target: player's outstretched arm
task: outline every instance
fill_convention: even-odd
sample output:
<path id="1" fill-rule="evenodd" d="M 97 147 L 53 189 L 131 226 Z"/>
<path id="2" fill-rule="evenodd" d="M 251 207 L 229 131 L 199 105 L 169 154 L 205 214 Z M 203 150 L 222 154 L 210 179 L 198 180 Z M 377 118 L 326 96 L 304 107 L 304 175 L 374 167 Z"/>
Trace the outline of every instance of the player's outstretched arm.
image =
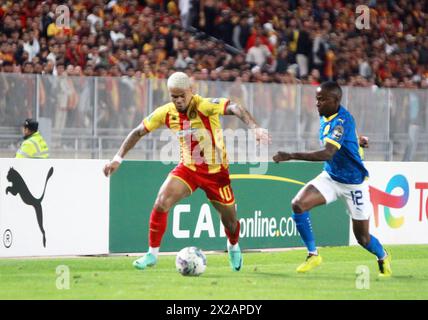
<path id="1" fill-rule="evenodd" d="M 225 115 L 234 115 L 238 117 L 242 121 L 251 129 L 255 129 L 256 140 L 263 143 L 267 144 L 271 143 L 272 137 L 265 128 L 261 128 L 249 111 L 241 105 L 237 103 L 231 101 L 228 105 L 225 110 Z"/>
<path id="2" fill-rule="evenodd" d="M 312 152 L 304 152 L 290 153 L 278 151 L 276 155 L 273 156 L 273 160 L 277 163 L 279 162 L 293 160 L 316 161 L 327 161 L 331 159 L 338 150 L 336 146 L 332 144 L 327 142 L 324 148 L 320 150 Z"/>
<path id="3" fill-rule="evenodd" d="M 133 129 L 128 135 L 123 142 L 119 150 L 110 163 L 105 165 L 103 171 L 106 177 L 110 176 L 112 174 L 117 170 L 126 154 L 131 150 L 142 137 L 148 133 L 148 132 L 142 123 L 140 125 Z"/>

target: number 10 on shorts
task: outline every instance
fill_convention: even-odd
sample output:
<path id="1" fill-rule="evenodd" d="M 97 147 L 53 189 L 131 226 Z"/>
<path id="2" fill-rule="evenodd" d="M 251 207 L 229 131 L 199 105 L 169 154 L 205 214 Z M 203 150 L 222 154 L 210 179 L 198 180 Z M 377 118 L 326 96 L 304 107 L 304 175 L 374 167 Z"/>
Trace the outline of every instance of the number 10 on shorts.
<path id="1" fill-rule="evenodd" d="M 219 192 L 222 199 L 226 201 L 230 201 L 232 198 L 232 193 L 230 187 L 230 185 L 229 185 L 219 188 Z"/>

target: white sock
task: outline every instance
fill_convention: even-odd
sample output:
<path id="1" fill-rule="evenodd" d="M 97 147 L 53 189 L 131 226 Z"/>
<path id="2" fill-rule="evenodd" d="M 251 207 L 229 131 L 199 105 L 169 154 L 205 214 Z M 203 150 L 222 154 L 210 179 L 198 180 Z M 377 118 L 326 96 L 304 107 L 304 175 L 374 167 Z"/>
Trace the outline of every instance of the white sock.
<path id="1" fill-rule="evenodd" d="M 232 245 L 229 241 L 228 239 L 227 242 L 227 246 L 228 250 L 238 250 L 239 246 L 239 244 L 237 243 L 234 245 Z"/>
<path id="2" fill-rule="evenodd" d="M 387 252 L 384 250 L 384 254 L 383 258 L 377 260 L 380 261 L 381 261 L 387 258 L 388 256 Z"/>
<path id="3" fill-rule="evenodd" d="M 149 247 L 148 253 L 151 253 L 152 254 L 157 258 L 159 251 L 159 247 L 153 248 L 154 247 Z"/>
<path id="4" fill-rule="evenodd" d="M 314 252 L 308 252 L 310 256 L 311 255 L 318 255 L 318 251 L 317 250 Z"/>

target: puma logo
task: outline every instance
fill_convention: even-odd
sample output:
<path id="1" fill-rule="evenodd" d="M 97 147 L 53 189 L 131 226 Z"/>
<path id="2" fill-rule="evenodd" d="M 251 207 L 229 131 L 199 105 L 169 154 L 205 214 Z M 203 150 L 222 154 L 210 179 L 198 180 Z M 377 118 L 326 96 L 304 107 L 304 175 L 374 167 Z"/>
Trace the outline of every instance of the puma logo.
<path id="1" fill-rule="evenodd" d="M 15 197 L 18 193 L 25 204 L 33 206 L 35 210 L 38 224 L 43 236 L 43 246 L 46 247 L 46 240 L 45 231 L 43 227 L 43 214 L 42 207 L 41 203 L 44 197 L 48 180 L 52 176 L 53 172 L 53 167 L 51 167 L 47 175 L 43 192 L 42 196 L 38 199 L 33 196 L 29 190 L 25 182 L 20 174 L 12 167 L 11 167 L 7 175 L 7 180 L 13 184 L 6 188 L 6 194 L 12 193 Z"/>

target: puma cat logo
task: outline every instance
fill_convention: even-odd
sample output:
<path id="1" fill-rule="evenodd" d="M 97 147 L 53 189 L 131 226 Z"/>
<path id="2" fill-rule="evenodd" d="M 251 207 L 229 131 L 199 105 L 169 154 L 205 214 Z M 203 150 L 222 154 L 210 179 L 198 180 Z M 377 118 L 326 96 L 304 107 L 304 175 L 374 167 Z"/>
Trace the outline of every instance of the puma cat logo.
<path id="1" fill-rule="evenodd" d="M 33 196 L 29 190 L 25 182 L 22 177 L 15 169 L 11 167 L 7 175 L 7 180 L 13 184 L 6 188 L 6 194 L 12 193 L 15 197 L 18 193 L 25 204 L 33 206 L 35 210 L 38 224 L 43 236 L 43 246 L 46 247 L 46 240 L 45 231 L 43 227 L 43 214 L 42 207 L 41 203 L 44 197 L 48 180 L 52 176 L 53 172 L 53 167 L 51 167 L 47 175 L 43 192 L 42 196 L 38 199 Z"/>

